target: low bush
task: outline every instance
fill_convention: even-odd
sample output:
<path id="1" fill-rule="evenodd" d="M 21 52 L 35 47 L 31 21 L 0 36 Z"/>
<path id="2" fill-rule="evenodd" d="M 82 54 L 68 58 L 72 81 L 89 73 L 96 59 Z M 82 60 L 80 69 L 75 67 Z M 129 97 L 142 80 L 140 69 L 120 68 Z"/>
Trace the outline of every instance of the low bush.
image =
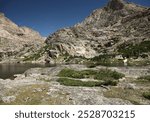
<path id="1" fill-rule="evenodd" d="M 144 41 L 138 44 L 134 44 L 132 43 L 128 44 L 124 43 L 124 44 L 118 46 L 118 52 L 125 56 L 126 57 L 138 57 L 142 54 L 145 53 L 150 52 L 150 41 L 148 40 L 149 41 Z"/>
<path id="2" fill-rule="evenodd" d="M 80 80 L 71 79 L 67 78 L 60 78 L 57 80 L 61 85 L 70 86 L 75 86 L 90 87 L 97 87 L 103 85 L 107 86 L 111 85 L 112 86 L 116 86 L 117 85 L 117 81 L 110 80 L 102 81 L 90 81 L 84 82 Z"/>
<path id="3" fill-rule="evenodd" d="M 61 77 L 65 77 L 78 78 L 89 78 L 91 76 L 95 75 L 97 72 L 93 70 L 89 70 L 77 71 L 70 69 L 64 69 L 57 75 Z"/>
<path id="4" fill-rule="evenodd" d="M 70 69 L 63 69 L 63 71 L 62 69 L 58 75 L 60 78 L 57 80 L 60 84 L 68 86 L 77 86 L 92 87 L 104 85 L 107 86 L 111 85 L 112 86 L 116 86 L 118 82 L 118 79 L 122 78 L 123 76 L 124 78 L 124 74 L 119 73 L 115 71 L 107 70 L 109 69 L 93 70 L 86 70 L 78 71 Z M 97 80 L 98 81 L 87 81 L 85 82 L 80 79 L 83 79 L 86 78 Z M 73 79 L 74 78 L 76 79 Z"/>
<path id="5" fill-rule="evenodd" d="M 70 86 L 78 86 L 91 87 L 99 86 L 102 84 L 100 82 L 90 81 L 84 82 L 80 80 L 76 80 L 67 78 L 60 78 L 57 80 L 61 85 Z"/>
<path id="6" fill-rule="evenodd" d="M 150 90 L 149 92 L 145 92 L 143 93 L 143 97 L 150 100 Z"/>
<path id="7" fill-rule="evenodd" d="M 60 77 L 64 77 L 77 78 L 81 78 L 79 79 L 84 78 L 92 78 L 98 80 L 107 80 L 109 78 L 114 79 L 116 80 L 121 78 L 124 77 L 124 74 L 116 72 L 117 71 L 112 71 L 108 69 L 102 69 L 97 71 L 95 70 L 87 70 L 77 71 L 70 69 L 64 69 L 57 75 Z"/>
<path id="8" fill-rule="evenodd" d="M 116 72 L 117 71 L 113 71 L 106 69 L 102 69 L 98 71 L 95 75 L 95 79 L 102 80 L 113 79 L 117 80 L 125 76 L 124 74 Z"/>

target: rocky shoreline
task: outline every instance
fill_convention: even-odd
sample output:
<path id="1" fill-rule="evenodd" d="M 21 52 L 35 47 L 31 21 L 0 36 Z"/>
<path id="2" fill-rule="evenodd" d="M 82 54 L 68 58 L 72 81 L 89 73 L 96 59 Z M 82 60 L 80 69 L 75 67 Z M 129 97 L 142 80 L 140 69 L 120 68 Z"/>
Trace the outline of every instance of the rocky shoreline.
<path id="1" fill-rule="evenodd" d="M 149 88 L 150 84 L 148 83 L 140 85 L 133 81 L 137 79 L 135 78 L 141 74 L 143 75 L 143 69 L 147 75 L 150 75 L 149 69 L 150 67 L 146 67 L 140 70 L 137 70 L 137 74 L 131 77 L 127 72 L 126 74 L 125 68 L 129 72 L 130 72 L 134 71 L 132 67 L 124 68 L 126 67 L 118 68 L 113 68 L 109 67 L 109 69 L 119 71 L 121 71 L 127 75 L 121 79 L 119 79 L 119 84 L 116 85 L 118 86 L 106 86 L 94 87 L 68 86 L 62 85 L 56 80 L 59 78 L 58 73 L 62 70 L 66 68 L 72 69 L 75 70 L 91 70 L 91 67 L 90 69 L 83 65 L 61 65 L 59 66 L 47 68 L 35 68 L 27 70 L 24 74 L 16 75 L 16 77 L 14 80 L 6 79 L 7 80 L 0 79 L 0 104 L 6 104 L 4 105 L 13 104 L 21 105 L 23 104 L 27 105 L 28 104 L 39 104 L 43 105 L 47 104 L 56 105 L 62 104 L 81 105 L 118 105 L 129 104 L 127 105 L 136 104 L 150 104 L 150 101 L 141 96 L 140 96 L 142 91 L 143 92 L 149 90 Z M 117 90 L 121 90 L 115 94 L 119 94 L 121 92 L 129 91 L 128 92 L 127 94 L 123 93 L 125 97 L 123 98 L 124 97 L 118 95 L 118 97 L 113 94 L 113 92 L 117 92 Z M 92 70 L 96 70 L 108 68 L 103 66 L 97 66 L 99 67 L 92 68 Z M 130 95 L 134 98 L 131 98 L 133 99 L 126 97 Z M 133 93 L 132 95 L 129 93 Z M 138 96 L 137 94 L 138 91 Z"/>

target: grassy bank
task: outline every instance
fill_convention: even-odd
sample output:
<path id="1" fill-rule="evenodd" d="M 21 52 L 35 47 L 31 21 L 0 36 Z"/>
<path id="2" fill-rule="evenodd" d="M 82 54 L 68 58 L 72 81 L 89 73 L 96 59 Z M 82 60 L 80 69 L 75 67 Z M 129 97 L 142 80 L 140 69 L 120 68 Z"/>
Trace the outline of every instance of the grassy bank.
<path id="1" fill-rule="evenodd" d="M 70 69 L 63 69 L 63 71 L 62 69 L 58 75 L 60 78 L 57 80 L 60 84 L 68 86 L 78 86 L 93 87 L 97 86 L 106 85 L 106 86 L 110 85 L 114 86 L 117 85 L 119 79 L 123 77 L 124 77 L 124 75 L 115 71 L 107 70 L 109 69 L 93 70 L 86 70 L 78 71 Z M 87 79 L 87 81 L 83 81 L 80 79 Z M 90 80 L 93 79 L 93 81 Z"/>

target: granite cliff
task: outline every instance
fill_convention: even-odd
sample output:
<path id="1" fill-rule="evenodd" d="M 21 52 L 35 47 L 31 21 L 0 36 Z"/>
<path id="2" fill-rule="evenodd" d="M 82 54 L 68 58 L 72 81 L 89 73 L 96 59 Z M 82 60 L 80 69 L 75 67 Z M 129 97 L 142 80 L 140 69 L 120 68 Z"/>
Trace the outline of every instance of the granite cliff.
<path id="1" fill-rule="evenodd" d="M 49 54 L 48 62 L 54 61 L 52 59 L 58 60 L 58 62 L 67 62 L 76 57 L 89 59 L 97 57 L 103 55 L 108 55 L 112 58 L 124 57 L 137 59 L 139 58 L 143 59 L 147 58 L 148 59 L 150 55 L 150 9 L 133 3 L 129 3 L 123 0 L 110 0 L 106 7 L 95 10 L 82 22 L 77 24 L 72 27 L 62 29 L 49 36 L 46 40 L 46 44 L 49 45 L 48 56 Z"/>
<path id="2" fill-rule="evenodd" d="M 20 27 L 7 18 L 3 13 L 0 13 L 0 62 L 18 62 L 23 60 L 21 59 L 25 59 L 24 58 L 40 49 L 44 43 L 44 38 L 37 32 L 27 27 Z"/>

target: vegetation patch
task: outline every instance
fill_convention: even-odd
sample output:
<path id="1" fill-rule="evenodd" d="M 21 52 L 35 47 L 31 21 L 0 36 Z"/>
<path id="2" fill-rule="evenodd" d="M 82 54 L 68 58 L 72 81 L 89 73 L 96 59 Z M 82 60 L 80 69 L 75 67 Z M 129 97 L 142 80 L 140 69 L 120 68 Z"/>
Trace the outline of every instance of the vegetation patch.
<path id="1" fill-rule="evenodd" d="M 149 100 L 150 100 L 150 90 L 149 92 L 145 92 L 143 93 L 143 97 Z"/>
<path id="2" fill-rule="evenodd" d="M 106 85 L 106 86 L 110 85 L 114 86 L 117 85 L 118 82 L 113 80 L 101 81 L 86 81 L 86 82 L 81 80 L 77 80 L 68 78 L 60 78 L 57 80 L 61 85 L 70 86 L 75 86 L 90 87 L 97 87 L 102 85 Z"/>
<path id="3" fill-rule="evenodd" d="M 138 60 L 138 61 L 133 59 L 129 59 L 128 62 L 128 66 L 145 66 L 150 65 L 150 60 L 148 59 Z"/>
<path id="4" fill-rule="evenodd" d="M 62 69 L 58 75 L 60 78 L 57 80 L 60 84 L 68 86 L 77 86 L 92 87 L 104 85 L 109 86 L 107 85 L 116 86 L 118 82 L 118 79 L 122 78 L 123 76 L 124 78 L 124 74 L 119 73 L 115 71 L 107 70 L 109 69 L 93 70 L 86 70 L 78 71 L 70 69 L 63 69 L 63 71 Z M 93 79 L 98 81 L 83 81 L 80 79 L 84 79 L 84 78 L 89 79 Z"/>
<path id="5" fill-rule="evenodd" d="M 142 91 L 140 89 L 136 90 L 132 89 L 126 89 L 114 87 L 115 88 L 111 88 L 111 90 L 109 90 L 105 92 L 104 91 L 104 96 L 110 98 L 120 98 L 121 99 L 130 101 L 132 104 L 138 105 L 142 103 L 143 103 L 144 99 L 142 95 Z"/>
<path id="6" fill-rule="evenodd" d="M 99 82 L 90 81 L 84 82 L 80 80 L 77 80 L 66 78 L 60 78 L 57 80 L 61 85 L 70 86 L 79 86 L 90 87 L 99 86 L 102 84 Z"/>
<path id="7" fill-rule="evenodd" d="M 14 89 L 13 89 L 9 91 L 4 95 L 9 96 L 14 96 L 15 94 L 16 98 L 15 101 L 13 101 L 9 103 L 5 103 L 2 101 L 0 101 L 0 104 L 3 105 L 62 105 L 67 104 L 65 105 L 72 104 L 72 101 L 69 101 L 68 97 L 68 93 L 66 92 L 62 92 L 62 91 L 58 89 L 58 91 L 56 91 L 49 95 L 50 94 L 47 94 L 49 91 L 50 86 L 46 84 L 32 84 L 34 85 L 30 85 L 21 87 Z"/>
<path id="8" fill-rule="evenodd" d="M 95 75 L 95 79 L 102 80 L 113 79 L 117 80 L 125 76 L 124 74 L 116 72 L 117 71 L 112 71 L 108 69 L 102 69 L 98 71 Z"/>
<path id="9" fill-rule="evenodd" d="M 60 77 L 64 77 L 77 78 L 81 78 L 79 79 L 84 78 L 92 78 L 98 80 L 109 80 L 107 79 L 117 80 L 125 76 L 124 74 L 116 72 L 117 71 L 112 71 L 108 69 L 94 70 L 86 70 L 78 71 L 70 69 L 64 69 L 57 75 Z"/>
<path id="10" fill-rule="evenodd" d="M 58 75 L 58 76 L 63 77 L 77 78 L 89 78 L 93 76 L 97 73 L 97 71 L 91 70 L 77 71 L 70 69 L 65 69 L 61 70 L 59 74 Z"/>
<path id="11" fill-rule="evenodd" d="M 33 61 L 38 60 L 42 55 L 43 57 L 43 54 L 51 48 L 52 47 L 50 47 L 47 45 L 45 46 L 40 49 L 35 53 L 34 53 L 31 55 L 25 57 L 23 61 Z"/>
<path id="12" fill-rule="evenodd" d="M 141 54 L 150 52 L 150 41 L 146 41 L 142 42 L 138 44 L 132 44 L 134 43 L 127 44 L 125 43 L 119 46 L 118 47 L 118 52 L 125 56 L 126 57 L 139 57 Z"/>
<path id="13" fill-rule="evenodd" d="M 40 52 L 41 50 L 38 51 L 38 52 L 31 55 L 25 57 L 23 61 L 34 61 L 39 59 L 44 53 L 45 52 Z"/>
<path id="14" fill-rule="evenodd" d="M 90 60 L 87 64 L 88 67 L 92 67 L 100 65 L 107 66 L 124 66 L 123 60 L 119 60 L 114 57 L 117 55 L 111 54 L 103 54 L 105 55 L 100 55 L 95 57 L 91 59 Z"/>
<path id="15" fill-rule="evenodd" d="M 99 65 L 105 66 L 109 66 L 113 67 L 118 66 L 124 66 L 124 64 L 123 59 L 117 59 L 113 56 L 108 56 L 108 58 L 105 54 L 105 56 L 101 55 L 99 56 L 97 56 L 93 58 L 86 62 L 87 67 L 91 68 L 95 67 Z M 129 57 L 128 59 L 127 65 L 130 66 L 145 66 L 150 65 L 150 60 L 148 58 L 144 58 L 140 60 L 136 60 L 132 58 Z M 124 57 L 128 57 L 129 56 L 122 56 Z M 121 55 L 123 55 L 122 53 Z"/>
<path id="16" fill-rule="evenodd" d="M 146 75 L 148 76 L 143 76 L 138 78 L 140 81 L 141 79 L 144 80 L 149 81 L 150 83 L 150 75 Z"/>
<path id="17" fill-rule="evenodd" d="M 137 78 L 136 82 L 145 83 L 150 83 L 150 75 L 146 75 L 148 76 L 144 76 Z"/>

